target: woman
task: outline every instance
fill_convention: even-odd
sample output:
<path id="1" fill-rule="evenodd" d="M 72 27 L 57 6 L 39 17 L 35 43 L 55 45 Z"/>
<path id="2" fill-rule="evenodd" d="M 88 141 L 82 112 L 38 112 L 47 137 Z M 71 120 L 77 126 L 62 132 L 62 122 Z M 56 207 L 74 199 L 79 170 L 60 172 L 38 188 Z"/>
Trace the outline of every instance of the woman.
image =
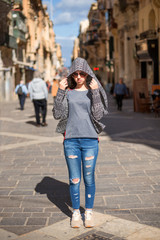
<path id="1" fill-rule="evenodd" d="M 108 113 L 107 109 L 108 107 L 107 98 L 104 90 L 95 75 L 92 71 L 85 59 L 79 58 L 75 58 L 69 71 L 68 77 L 63 79 L 60 83 L 53 109 L 53 114 L 55 119 L 60 119 L 56 131 L 65 135 L 64 144 L 64 152 L 69 172 L 70 188 L 70 193 L 73 210 L 71 225 L 74 229 L 80 227 L 81 223 L 81 215 L 79 210 L 80 206 L 80 192 L 81 170 L 81 163 L 82 165 L 84 182 L 85 186 L 85 227 L 94 227 L 93 218 L 93 213 L 92 211 L 94 203 L 95 193 L 95 179 L 94 175 L 96 162 L 98 154 L 98 134 L 106 127 L 99 121 L 104 115 Z"/>

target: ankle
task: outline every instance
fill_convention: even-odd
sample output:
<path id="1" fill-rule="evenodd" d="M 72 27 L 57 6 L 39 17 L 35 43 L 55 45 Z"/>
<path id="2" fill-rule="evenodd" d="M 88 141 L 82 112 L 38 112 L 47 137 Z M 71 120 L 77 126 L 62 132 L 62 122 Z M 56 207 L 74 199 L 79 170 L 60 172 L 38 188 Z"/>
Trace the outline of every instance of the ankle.
<path id="1" fill-rule="evenodd" d="M 94 210 L 92 209 L 87 209 L 84 211 L 88 212 L 92 212 Z"/>
<path id="2" fill-rule="evenodd" d="M 79 213 L 80 213 L 80 210 L 78 209 L 73 209 L 73 213 L 76 213 L 74 212 Z"/>

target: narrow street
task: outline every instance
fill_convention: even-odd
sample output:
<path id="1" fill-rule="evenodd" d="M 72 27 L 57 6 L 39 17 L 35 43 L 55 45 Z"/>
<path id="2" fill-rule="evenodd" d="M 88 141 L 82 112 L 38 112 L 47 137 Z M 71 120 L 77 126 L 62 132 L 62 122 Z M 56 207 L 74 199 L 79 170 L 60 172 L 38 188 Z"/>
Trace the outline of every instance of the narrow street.
<path id="1" fill-rule="evenodd" d="M 55 132 L 57 121 L 52 118 L 52 98 L 50 94 L 48 102 L 47 127 L 36 128 L 33 106 L 29 98 L 26 101 L 25 110 L 20 112 L 18 100 L 1 104 L 0 123 L 0 138 L 1 142 L 0 151 L 1 165 L 0 210 L 0 239 L 28 239 L 32 240 L 51 239 L 84 239 L 89 230 L 91 235 L 96 234 L 105 237 L 96 239 L 159 239 L 160 235 L 160 200 L 160 118 L 156 118 L 154 113 L 135 113 L 133 110 L 133 104 L 132 99 L 125 99 L 122 112 L 116 110 L 115 100 L 110 95 L 109 100 L 109 115 L 102 121 L 106 123 L 106 128 L 104 132 L 100 134 L 100 149 L 96 171 L 96 183 L 95 214 L 97 214 L 97 228 L 91 229 L 74 230 L 70 228 L 69 221 L 71 214 L 71 205 L 69 196 L 68 175 L 67 169 L 63 153 L 63 137 Z M 84 189 L 82 181 L 81 188 L 81 199 L 82 213 L 84 206 Z M 63 227 L 66 234 L 72 234 L 72 238 L 67 235 L 63 235 Z M 61 235 L 56 235 L 54 229 L 61 233 Z M 151 238 L 142 238 L 146 235 Z M 57 225 L 63 223 L 65 225 Z"/>

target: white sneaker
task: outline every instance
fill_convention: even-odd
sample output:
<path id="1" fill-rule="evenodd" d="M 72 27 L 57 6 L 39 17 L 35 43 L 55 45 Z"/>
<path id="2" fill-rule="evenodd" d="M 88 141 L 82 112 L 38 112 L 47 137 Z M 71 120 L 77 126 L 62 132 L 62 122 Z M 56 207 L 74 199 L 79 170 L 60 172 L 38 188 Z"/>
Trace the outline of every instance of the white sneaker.
<path id="1" fill-rule="evenodd" d="M 85 222 L 84 223 L 86 228 L 90 228 L 94 227 L 94 226 L 93 211 L 85 211 Z"/>
<path id="2" fill-rule="evenodd" d="M 81 225 L 82 221 L 80 211 L 74 211 L 72 215 L 71 223 L 71 227 L 74 228 L 79 228 Z"/>

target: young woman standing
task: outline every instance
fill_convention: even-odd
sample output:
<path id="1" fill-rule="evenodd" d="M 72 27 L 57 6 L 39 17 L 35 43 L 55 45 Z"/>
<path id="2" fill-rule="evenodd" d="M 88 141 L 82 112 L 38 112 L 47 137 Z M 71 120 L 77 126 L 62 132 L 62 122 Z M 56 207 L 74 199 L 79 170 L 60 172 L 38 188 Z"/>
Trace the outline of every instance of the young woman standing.
<path id="1" fill-rule="evenodd" d="M 81 171 L 81 164 L 83 171 L 83 176 L 85 187 L 85 227 L 94 227 L 92 208 L 93 209 L 95 194 L 95 179 L 94 175 L 96 162 L 98 154 L 98 134 L 106 127 L 99 121 L 104 115 L 108 113 L 107 109 L 108 107 L 107 97 L 104 90 L 95 75 L 84 58 L 76 58 L 73 62 L 69 72 L 68 77 L 63 79 L 60 84 L 54 104 L 53 113 L 55 119 L 61 119 L 57 126 L 57 132 L 64 134 L 64 152 L 68 168 L 70 185 L 70 193 L 73 210 L 71 225 L 73 228 L 80 227 L 81 223 L 81 215 L 79 210 L 80 206 L 80 193 Z"/>

